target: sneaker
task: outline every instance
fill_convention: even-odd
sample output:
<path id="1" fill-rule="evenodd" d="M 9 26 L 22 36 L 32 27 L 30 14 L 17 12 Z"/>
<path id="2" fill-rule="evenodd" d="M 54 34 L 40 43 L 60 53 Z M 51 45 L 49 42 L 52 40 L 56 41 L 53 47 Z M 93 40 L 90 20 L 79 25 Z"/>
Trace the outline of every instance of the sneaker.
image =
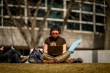
<path id="1" fill-rule="evenodd" d="M 78 59 L 74 59 L 73 62 L 74 63 L 83 63 L 83 60 L 80 58 L 76 58 Z"/>
<path id="2" fill-rule="evenodd" d="M 73 58 L 70 58 L 66 60 L 65 63 L 72 63 L 73 62 Z"/>
<path id="3" fill-rule="evenodd" d="M 77 63 L 83 63 L 83 60 L 81 58 L 77 58 Z"/>

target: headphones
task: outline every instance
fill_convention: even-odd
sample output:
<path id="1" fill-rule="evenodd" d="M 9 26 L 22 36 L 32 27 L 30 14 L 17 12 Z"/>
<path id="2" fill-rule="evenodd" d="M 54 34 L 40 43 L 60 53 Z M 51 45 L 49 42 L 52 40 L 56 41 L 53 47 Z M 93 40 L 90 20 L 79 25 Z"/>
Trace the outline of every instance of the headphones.
<path id="1" fill-rule="evenodd" d="M 50 35 L 53 30 L 58 30 L 59 32 L 59 34 L 61 34 L 61 30 L 58 26 L 54 25 L 56 26 L 52 26 L 50 30 Z"/>

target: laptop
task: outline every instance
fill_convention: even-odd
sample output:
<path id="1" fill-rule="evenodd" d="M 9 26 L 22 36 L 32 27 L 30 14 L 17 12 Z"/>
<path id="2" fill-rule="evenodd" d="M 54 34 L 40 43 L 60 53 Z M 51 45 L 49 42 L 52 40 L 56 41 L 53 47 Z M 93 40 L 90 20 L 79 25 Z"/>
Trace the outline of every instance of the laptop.
<path id="1" fill-rule="evenodd" d="M 48 46 L 48 54 L 53 56 L 57 56 L 62 54 L 63 52 L 63 46 Z"/>

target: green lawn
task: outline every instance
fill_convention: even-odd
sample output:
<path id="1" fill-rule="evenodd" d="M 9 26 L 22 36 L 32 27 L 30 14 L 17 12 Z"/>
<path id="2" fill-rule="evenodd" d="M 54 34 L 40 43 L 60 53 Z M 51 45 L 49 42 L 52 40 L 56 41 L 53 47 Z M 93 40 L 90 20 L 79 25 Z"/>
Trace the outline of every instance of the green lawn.
<path id="1" fill-rule="evenodd" d="M 19 64 L 9 63 L 1 63 L 0 66 L 0 73 L 110 73 L 110 64 L 106 63 L 107 64 L 95 63 L 81 63 L 67 64 L 31 64 L 23 63 Z"/>

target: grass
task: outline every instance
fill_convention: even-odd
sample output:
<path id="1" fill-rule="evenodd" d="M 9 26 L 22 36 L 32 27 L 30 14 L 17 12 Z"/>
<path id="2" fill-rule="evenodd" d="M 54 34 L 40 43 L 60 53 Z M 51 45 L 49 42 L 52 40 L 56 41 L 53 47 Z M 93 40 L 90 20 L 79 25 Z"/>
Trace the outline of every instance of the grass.
<path id="1" fill-rule="evenodd" d="M 0 66 L 0 73 L 109 73 L 110 71 L 110 64 L 107 63 L 103 64 L 105 63 L 100 64 L 102 63 L 81 63 L 67 64 L 29 64 L 23 63 L 19 64 L 15 63 L 1 63 Z"/>

